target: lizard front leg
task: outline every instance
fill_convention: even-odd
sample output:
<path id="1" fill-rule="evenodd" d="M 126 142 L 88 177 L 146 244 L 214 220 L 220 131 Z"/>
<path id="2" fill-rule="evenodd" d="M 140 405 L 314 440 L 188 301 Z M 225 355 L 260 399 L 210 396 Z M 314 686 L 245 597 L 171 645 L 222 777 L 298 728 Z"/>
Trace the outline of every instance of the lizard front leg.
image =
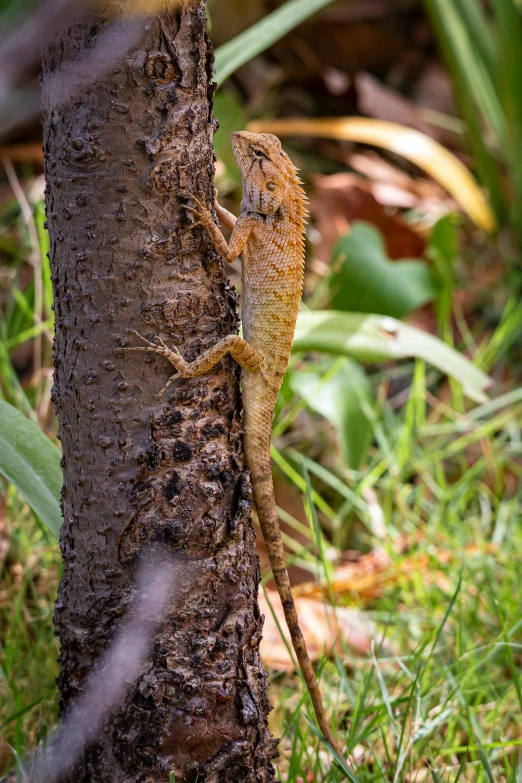
<path id="1" fill-rule="evenodd" d="M 262 355 L 243 339 L 236 335 L 229 335 L 192 362 L 186 362 L 176 349 L 170 349 L 159 336 L 156 342 L 151 342 L 135 331 L 131 330 L 145 342 L 146 346 L 124 348 L 125 352 L 141 350 L 162 355 L 178 370 L 160 391 L 158 397 L 179 377 L 190 378 L 205 374 L 228 352 L 242 368 L 254 373 L 261 372 Z M 190 194 L 191 199 L 197 204 L 197 208 L 187 206 L 184 208 L 195 214 L 199 219 L 193 226 L 200 224 L 206 229 L 216 248 L 226 261 L 230 263 L 238 257 L 245 246 L 253 226 L 253 218 L 248 215 L 242 215 L 237 219 L 228 211 L 217 204 L 217 214 L 226 226 L 234 228 L 228 245 L 220 230 L 215 224 L 211 212 L 197 199 Z"/>
<path id="2" fill-rule="evenodd" d="M 216 213 L 219 220 L 228 230 L 232 231 L 234 228 L 237 221 L 237 217 L 220 205 L 217 199 L 217 189 L 215 192 L 215 200 L 214 204 Z"/>
<path id="3" fill-rule="evenodd" d="M 214 245 L 222 257 L 229 263 L 236 260 L 246 245 L 255 222 L 254 218 L 248 214 L 242 214 L 236 219 L 229 211 L 216 204 L 216 210 L 219 218 L 228 228 L 232 228 L 232 233 L 228 245 L 219 227 L 215 223 L 211 213 L 204 204 L 190 194 L 191 199 L 196 203 L 197 207 L 185 206 L 186 210 L 196 215 L 198 219 L 193 226 L 202 225 L 209 235 Z"/>
<path id="4" fill-rule="evenodd" d="M 176 348 L 172 349 L 167 346 L 160 337 L 156 338 L 158 343 L 151 342 L 135 331 L 130 330 L 145 342 L 144 346 L 132 347 L 121 349 L 125 351 L 144 351 L 164 356 L 177 371 L 168 381 L 158 394 L 159 397 L 178 377 L 191 378 L 206 374 L 225 355 L 229 353 L 241 367 L 252 373 L 260 373 L 263 359 L 261 354 L 242 338 L 237 335 L 228 335 L 192 362 L 188 362 L 181 356 Z"/>

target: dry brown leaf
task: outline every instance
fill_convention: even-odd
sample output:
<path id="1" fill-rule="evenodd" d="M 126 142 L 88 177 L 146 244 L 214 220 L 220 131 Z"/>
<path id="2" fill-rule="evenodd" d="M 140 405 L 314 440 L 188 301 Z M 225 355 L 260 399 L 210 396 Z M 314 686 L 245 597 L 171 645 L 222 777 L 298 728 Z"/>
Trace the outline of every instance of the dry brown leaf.
<path id="1" fill-rule="evenodd" d="M 321 144 L 320 150 L 322 155 L 345 165 L 367 178 L 370 191 L 381 205 L 398 209 L 414 209 L 422 216 L 413 227 L 423 235 L 425 230 L 424 226 L 430 227 L 440 216 L 450 211 L 458 211 L 458 204 L 436 180 L 419 177 L 414 178 L 373 151 L 354 152 L 326 141 Z"/>
<path id="2" fill-rule="evenodd" d="M 339 174 L 319 176 L 314 179 L 314 191 L 310 203 L 310 209 L 320 236 L 320 240 L 315 249 L 317 258 L 326 264 L 330 259 L 333 247 L 339 238 L 348 232 L 354 221 L 363 220 L 373 224 L 383 233 L 387 252 L 391 258 L 416 258 L 421 257 L 425 248 L 425 239 L 397 214 L 389 213 L 377 199 L 373 191 L 374 184 L 355 174 L 339 173 Z"/>
<path id="3" fill-rule="evenodd" d="M 336 568 L 328 583 L 306 582 L 293 587 L 293 591 L 300 601 L 304 597 L 319 602 L 327 590 L 331 590 L 334 596 L 355 597 L 359 600 L 369 601 L 379 596 L 385 588 L 393 585 L 400 579 L 410 580 L 413 575 L 422 574 L 427 584 L 435 584 L 445 593 L 451 592 L 454 587 L 448 577 L 437 567 L 433 567 L 433 563 L 446 566 L 461 559 L 462 553 L 442 548 L 435 549 L 432 555 L 422 552 L 404 558 L 395 563 L 384 549 L 377 548 L 368 554 L 361 556 L 356 563 L 346 563 Z M 484 549 L 473 544 L 464 549 L 465 556 L 477 556 L 484 551 L 488 554 L 494 554 L 497 548 L 489 543 Z"/>
<path id="4" fill-rule="evenodd" d="M 421 119 L 421 111 L 418 106 L 395 90 L 387 86 L 367 72 L 357 74 L 356 83 L 358 98 L 358 108 L 362 114 L 378 119 L 402 124 L 416 129 L 440 141 L 443 135 L 439 129 L 427 123 Z"/>
<path id="5" fill-rule="evenodd" d="M 390 581 L 392 562 L 388 554 L 382 548 L 378 548 L 366 555 L 361 556 L 356 563 L 348 563 L 338 567 L 329 581 L 329 585 L 334 595 L 356 594 L 358 598 L 371 599 L 379 595 L 384 584 Z M 307 582 L 294 588 L 294 593 L 299 596 L 305 596 L 317 600 L 321 600 L 323 592 L 326 586 L 315 582 Z"/>
<path id="6" fill-rule="evenodd" d="M 357 152 L 351 153 L 346 156 L 347 162 L 353 169 L 367 177 L 374 183 L 391 184 L 416 198 L 416 206 L 424 212 L 443 202 L 450 205 L 446 209 L 457 209 L 454 200 L 450 198 L 444 188 L 436 181 L 418 177 L 414 178 L 373 151 L 367 151 L 363 153 Z"/>
<path id="7" fill-rule="evenodd" d="M 307 598 L 296 597 L 296 606 L 300 622 L 300 626 L 305 638 L 311 660 L 318 661 L 326 651 L 328 655 L 334 648 L 341 652 L 348 646 L 353 654 L 364 656 L 369 653 L 372 640 L 377 637 L 376 627 L 361 611 L 350 608 L 340 607 L 335 610 L 321 602 Z M 260 593 L 259 598 L 260 608 L 265 617 L 261 647 L 261 656 L 266 666 L 289 671 L 293 670 L 294 666 L 271 610 L 264 595 Z M 281 603 L 277 592 L 267 589 L 267 596 L 283 633 L 289 645 L 290 640 Z"/>
<path id="8" fill-rule="evenodd" d="M 0 159 L 5 158 L 9 159 L 13 163 L 21 163 L 30 162 L 34 164 L 39 170 L 43 169 L 43 150 L 41 142 L 33 142 L 29 142 L 0 146 Z"/>

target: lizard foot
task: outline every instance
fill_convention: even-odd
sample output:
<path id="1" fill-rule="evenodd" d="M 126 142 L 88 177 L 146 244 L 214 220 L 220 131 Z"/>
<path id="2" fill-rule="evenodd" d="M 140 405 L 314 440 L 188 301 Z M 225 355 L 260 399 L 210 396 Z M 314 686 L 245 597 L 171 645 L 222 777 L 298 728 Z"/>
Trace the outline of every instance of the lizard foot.
<path id="1" fill-rule="evenodd" d="M 213 223 L 212 215 L 206 206 L 196 197 L 192 194 L 187 192 L 180 192 L 179 195 L 184 198 L 189 199 L 195 203 L 196 207 L 185 205 L 184 209 L 197 217 L 198 219 L 190 224 L 190 229 L 193 229 L 198 226 L 208 227 L 210 223 Z"/>
<path id="2" fill-rule="evenodd" d="M 158 354 L 165 357 L 177 370 L 177 374 L 170 379 L 166 387 L 177 377 L 183 377 L 187 364 L 176 347 L 170 349 L 159 336 L 155 338 L 157 342 L 152 342 L 135 330 L 128 331 L 140 338 L 146 345 L 140 346 L 124 348 L 121 350 L 128 351 L 144 351 Z M 164 390 L 163 388 L 159 394 Z"/>
<path id="3" fill-rule="evenodd" d="M 195 196 L 191 193 L 187 191 L 178 191 L 178 195 L 182 198 L 193 201 L 201 210 L 205 210 L 206 208 L 204 204 Z"/>

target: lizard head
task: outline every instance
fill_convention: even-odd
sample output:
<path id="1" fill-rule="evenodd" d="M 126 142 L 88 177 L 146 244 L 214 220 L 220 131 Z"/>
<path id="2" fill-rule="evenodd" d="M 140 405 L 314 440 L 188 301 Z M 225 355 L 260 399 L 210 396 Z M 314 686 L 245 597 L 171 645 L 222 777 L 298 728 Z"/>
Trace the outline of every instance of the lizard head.
<path id="1" fill-rule="evenodd" d="M 243 195 L 242 208 L 264 215 L 272 214 L 277 211 L 284 199 L 287 188 L 295 182 L 296 176 L 296 170 L 289 158 L 283 150 L 279 139 L 271 134 L 242 131 L 232 133 L 231 138 L 235 158 L 241 170 L 243 182 Z"/>

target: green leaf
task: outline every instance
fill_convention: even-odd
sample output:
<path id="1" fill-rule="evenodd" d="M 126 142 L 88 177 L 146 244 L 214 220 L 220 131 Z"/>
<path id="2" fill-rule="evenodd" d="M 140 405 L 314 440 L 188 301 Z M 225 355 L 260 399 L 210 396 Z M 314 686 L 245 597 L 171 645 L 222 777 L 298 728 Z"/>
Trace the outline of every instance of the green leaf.
<path id="1" fill-rule="evenodd" d="M 452 344 L 452 316 L 453 308 L 452 295 L 454 286 L 455 264 L 458 257 L 458 234 L 456 228 L 454 215 L 448 213 L 439 219 L 433 226 L 427 250 L 427 255 L 433 262 L 439 276 L 441 284 L 437 292 L 435 312 L 437 316 L 438 329 L 440 334 L 448 343 Z"/>
<path id="2" fill-rule="evenodd" d="M 236 185 L 241 184 L 241 173 L 235 160 L 230 140 L 231 133 L 247 126 L 246 116 L 243 108 L 233 92 L 227 90 L 217 93 L 214 99 L 214 111 L 219 124 L 219 129 L 214 138 L 216 156 L 225 165 L 227 177 Z"/>
<path id="3" fill-rule="evenodd" d="M 391 261 L 386 253 L 382 235 L 377 229 L 368 223 L 356 222 L 349 233 L 338 242 L 333 252 L 333 266 L 334 270 L 329 279 L 332 309 L 382 314 L 399 318 L 428 301 L 433 300 L 436 291 L 431 271 L 424 261 L 414 260 Z"/>
<path id="4" fill-rule="evenodd" d="M 328 311 L 301 312 L 298 319 L 293 347 L 293 351 L 320 351 L 336 355 L 344 355 L 363 362 L 377 362 L 410 357 L 421 358 L 461 383 L 464 393 L 476 402 L 483 402 L 488 399 L 485 391 L 491 384 L 490 378 L 462 355 L 432 335 L 388 316 Z"/>
<path id="5" fill-rule="evenodd" d="M 308 407 L 326 418 L 334 427 L 340 439 L 346 464 L 357 471 L 367 454 L 372 434 L 372 428 L 365 412 L 366 405 L 370 405 L 370 385 L 366 375 L 358 363 L 348 359 L 340 359 L 330 365 L 326 372 L 320 374 L 318 368 L 293 373 L 291 380 L 291 388 L 307 402 Z"/>
<path id="6" fill-rule="evenodd" d="M 329 4 L 333 0 L 290 0 L 281 7 L 248 29 L 217 49 L 215 55 L 215 80 L 219 84 L 226 80 L 234 71 L 270 46 L 303 21 L 316 12 Z"/>
<path id="7" fill-rule="evenodd" d="M 504 154 L 507 160 L 507 166 L 512 184 L 510 196 L 511 208 L 511 222 L 518 235 L 519 244 L 522 244 L 522 153 L 520 141 L 522 130 L 522 63 L 520 55 L 522 48 L 522 21 L 520 12 L 513 0 L 493 0 L 492 7 L 496 25 L 496 40 L 498 71 L 498 89 L 506 119 L 506 136 Z"/>
<path id="8" fill-rule="evenodd" d="M 458 234 L 455 223 L 455 217 L 452 213 L 448 213 L 440 218 L 433 226 L 429 240 L 428 255 L 434 261 L 439 272 L 444 277 L 449 276 L 451 279 L 456 258 L 458 257 Z"/>
<path id="9" fill-rule="evenodd" d="M 7 402 L 0 400 L 0 471 L 17 489 L 34 511 L 57 537 L 58 536 L 62 520 L 59 498 L 62 485 L 62 470 L 60 465 L 61 453 L 49 438 L 31 421 Z"/>
<path id="10" fill-rule="evenodd" d="M 474 94 L 469 76 L 475 66 L 469 41 L 475 37 L 479 48 L 483 36 L 475 31 L 466 33 L 466 27 L 460 16 L 458 7 L 448 7 L 446 0 L 424 0 L 425 7 L 430 18 L 440 46 L 451 71 L 454 90 L 464 119 L 468 127 L 467 135 L 477 169 L 482 180 L 488 189 L 490 198 L 499 219 L 504 219 L 506 214 L 506 202 L 499 169 L 489 150 L 485 137 L 483 116 L 474 98 Z M 484 68 L 488 67 L 477 52 L 477 60 L 482 63 Z M 465 17 L 469 27 L 469 13 Z"/>
<path id="11" fill-rule="evenodd" d="M 498 143 L 502 146 L 505 136 L 505 122 L 497 89 L 494 80 L 488 71 L 488 67 L 482 56 L 477 40 L 474 36 L 474 31 L 469 25 L 469 17 L 463 17 L 460 10 L 452 0 L 431 0 L 438 11 L 443 24 L 448 46 L 452 48 L 457 65 L 467 88 L 484 118 L 494 132 Z"/>
<path id="12" fill-rule="evenodd" d="M 483 5 L 475 0 L 456 0 L 456 4 L 463 22 L 477 51 L 485 66 L 491 79 L 494 81 L 495 77 L 495 47 L 493 33 L 489 18 Z"/>

